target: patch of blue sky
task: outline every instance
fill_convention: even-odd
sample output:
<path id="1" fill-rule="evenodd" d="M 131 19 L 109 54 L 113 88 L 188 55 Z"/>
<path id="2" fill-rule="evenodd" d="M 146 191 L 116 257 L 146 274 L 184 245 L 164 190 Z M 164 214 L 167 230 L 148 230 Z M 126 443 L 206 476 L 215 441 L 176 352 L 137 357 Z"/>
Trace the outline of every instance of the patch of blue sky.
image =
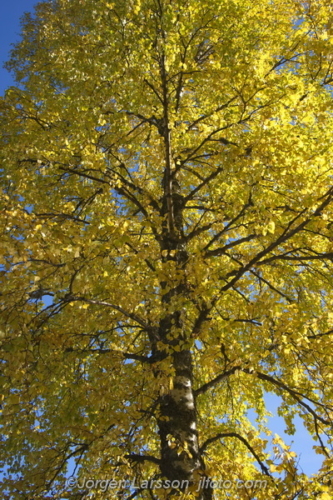
<path id="1" fill-rule="evenodd" d="M 313 447 L 319 443 L 313 439 L 304 425 L 303 419 L 297 414 L 294 416 L 293 421 L 295 432 L 293 435 L 288 434 L 285 420 L 279 413 L 278 409 L 282 403 L 282 399 L 278 396 L 267 391 L 264 395 L 266 407 L 268 408 L 271 415 L 267 417 L 267 427 L 273 431 L 273 434 L 279 435 L 283 440 L 297 455 L 297 460 L 299 470 L 309 475 L 315 474 L 319 470 L 323 460 L 323 456 L 314 452 Z M 250 409 L 248 415 L 253 425 L 257 427 L 256 414 L 254 410 Z M 273 453 L 273 447 L 269 442 L 267 446 L 267 451 Z M 265 438 L 266 435 L 262 433 L 260 437 Z M 324 443 L 328 441 L 323 438 Z"/>

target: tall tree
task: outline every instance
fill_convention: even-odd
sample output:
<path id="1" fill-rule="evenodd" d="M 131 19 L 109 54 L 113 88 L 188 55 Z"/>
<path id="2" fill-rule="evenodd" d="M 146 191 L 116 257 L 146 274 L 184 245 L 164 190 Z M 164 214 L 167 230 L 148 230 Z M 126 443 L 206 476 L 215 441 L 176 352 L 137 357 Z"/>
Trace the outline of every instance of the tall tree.
<path id="1" fill-rule="evenodd" d="M 332 456 L 330 433 L 332 429 L 333 241 L 332 136 L 333 126 L 333 11 L 329 0 L 128 0 L 56 0 L 37 4 L 35 15 L 24 17 L 22 41 L 14 48 L 9 65 L 18 80 L 1 101 L 1 154 L 2 195 L 1 220 L 1 334 L 2 432 L 3 496 L 8 499 L 88 498 L 161 499 L 169 498 L 226 499 L 330 499 Z M 294 432 L 293 417 L 299 414 L 323 458 L 323 466 L 312 479 L 300 471 L 296 454 L 267 428 L 264 396 L 268 391 L 279 396 L 289 434 Z M 258 425 L 249 420 L 249 410 L 256 411 Z M 66 474 L 72 474 L 80 480 L 65 483 Z M 136 480 L 130 486 L 117 481 Z"/>

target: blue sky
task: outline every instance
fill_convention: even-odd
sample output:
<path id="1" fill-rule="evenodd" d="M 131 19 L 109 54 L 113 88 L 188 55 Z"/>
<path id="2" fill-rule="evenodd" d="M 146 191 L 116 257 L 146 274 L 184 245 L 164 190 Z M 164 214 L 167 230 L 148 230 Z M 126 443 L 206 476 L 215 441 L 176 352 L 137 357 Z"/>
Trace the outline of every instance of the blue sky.
<path id="1" fill-rule="evenodd" d="M 20 26 L 20 17 L 26 12 L 33 12 L 33 7 L 37 2 L 34 0 L 2 0 L 0 3 L 0 95 L 3 95 L 6 88 L 13 84 L 13 80 L 10 74 L 2 67 L 4 63 L 9 57 L 9 53 L 11 49 L 11 43 L 14 43 L 19 40 Z"/>
<path id="2" fill-rule="evenodd" d="M 11 49 L 11 43 L 15 43 L 19 40 L 20 26 L 20 18 L 24 13 L 33 11 L 33 7 L 37 2 L 30 0 L 3 0 L 0 4 L 0 95 L 4 94 L 5 89 L 14 84 L 12 77 L 2 66 L 5 61 L 9 59 L 9 53 Z M 269 426 L 273 432 L 278 434 L 285 439 L 287 444 L 294 442 L 292 449 L 299 454 L 299 463 L 304 472 L 310 474 L 318 470 L 321 463 L 321 457 L 315 454 L 312 450 L 312 444 L 306 431 L 303 426 L 300 417 L 295 420 L 297 431 L 294 436 L 286 436 L 283 431 L 285 426 L 282 418 L 276 416 L 276 410 L 279 402 L 278 398 L 272 395 L 267 395 L 266 400 L 271 411 L 275 416 L 269 419 Z"/>

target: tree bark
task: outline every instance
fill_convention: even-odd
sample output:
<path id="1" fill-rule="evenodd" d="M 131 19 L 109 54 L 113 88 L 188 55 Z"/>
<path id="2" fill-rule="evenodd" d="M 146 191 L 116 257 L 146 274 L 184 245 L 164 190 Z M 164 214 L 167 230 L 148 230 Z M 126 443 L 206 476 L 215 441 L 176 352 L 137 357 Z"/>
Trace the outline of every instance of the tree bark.
<path id="1" fill-rule="evenodd" d="M 161 441 L 161 462 L 160 466 L 161 472 L 173 485 L 184 491 L 192 486 L 195 491 L 201 489 L 200 494 L 197 498 L 201 500 L 210 500 L 212 496 L 212 488 L 202 486 L 207 477 L 204 471 L 204 462 L 199 450 L 197 426 L 197 415 L 192 383 L 192 366 L 191 353 L 188 349 L 173 354 L 172 360 L 175 371 L 174 386 L 167 395 L 160 396 L 160 404 L 159 433 Z"/>
<path id="2" fill-rule="evenodd" d="M 187 295 L 186 270 L 188 255 L 184 241 L 183 220 L 184 199 L 181 194 L 181 187 L 178 181 L 172 153 L 172 144 L 171 129 L 169 121 L 169 97 L 165 55 L 162 50 L 160 57 L 160 71 L 163 102 L 163 118 L 159 120 L 160 126 L 158 130 L 164 143 L 165 163 L 163 182 L 163 194 L 161 212 L 163 219 L 161 240 L 160 242 L 162 261 L 175 261 L 178 277 L 167 292 L 162 294 L 162 302 L 166 310 L 172 310 L 160 319 L 158 337 L 165 345 L 168 353 L 171 346 L 172 353 L 169 357 L 172 371 L 174 375 L 172 388 L 165 394 L 161 394 L 159 400 L 159 408 L 158 425 L 161 444 L 161 453 L 160 470 L 164 477 L 183 491 L 190 487 L 198 491 L 197 500 L 212 500 L 212 490 L 208 487 L 201 488 L 199 493 L 200 486 L 207 477 L 204 472 L 205 466 L 200 452 L 197 427 L 197 415 L 193 383 L 193 372 L 192 355 L 190 349 L 184 346 L 191 333 L 185 331 L 182 313 L 177 307 L 178 298 L 182 298 Z M 168 284 L 163 281 L 160 285 L 162 292 Z M 162 27 L 162 36 L 164 40 L 165 36 Z"/>

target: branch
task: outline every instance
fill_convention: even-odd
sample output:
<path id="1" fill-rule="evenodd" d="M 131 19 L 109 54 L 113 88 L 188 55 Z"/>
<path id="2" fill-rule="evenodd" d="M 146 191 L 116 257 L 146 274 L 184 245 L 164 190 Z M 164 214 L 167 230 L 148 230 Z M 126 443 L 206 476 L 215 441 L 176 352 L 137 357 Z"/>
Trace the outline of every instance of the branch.
<path id="1" fill-rule="evenodd" d="M 144 260 L 151 271 L 152 270 L 154 273 L 156 270 L 154 266 L 148 259 L 144 258 Z M 139 253 L 129 242 L 124 243 L 132 250 L 133 250 L 136 255 Z"/>
<path id="2" fill-rule="evenodd" d="M 85 220 L 70 214 L 62 213 L 36 213 L 34 214 L 36 217 L 51 218 L 60 218 L 72 220 L 88 225 L 90 224 L 89 222 Z"/>
<path id="3" fill-rule="evenodd" d="M 250 192 L 249 199 L 246 204 L 245 203 L 240 211 L 226 226 L 211 239 L 209 243 L 205 246 L 203 250 L 208 250 L 208 249 L 215 241 L 219 239 L 224 232 L 228 231 L 231 226 L 241 217 L 250 206 L 253 206 L 252 197 L 251 199 L 251 194 Z"/>
<path id="4" fill-rule="evenodd" d="M 261 276 L 256 272 L 252 270 L 250 270 L 250 273 L 257 277 L 258 279 L 267 285 L 270 289 L 274 291 L 282 297 L 286 299 L 287 302 L 291 304 L 294 303 L 294 300 L 289 297 L 285 294 L 272 285 L 270 282 Z"/>
<path id="5" fill-rule="evenodd" d="M 211 132 L 207 137 L 203 139 L 199 145 L 193 150 L 191 152 L 185 159 L 180 162 L 180 166 L 190 161 L 193 161 L 195 154 L 200 151 L 200 150 L 205 144 L 211 140 L 212 136 L 218 133 L 231 127 L 232 125 L 230 124 L 223 127 L 221 127 Z"/>
<path id="6" fill-rule="evenodd" d="M 61 170 L 67 173 L 69 172 L 76 175 L 81 176 L 90 180 L 92 180 L 110 186 L 110 182 L 83 172 L 78 170 L 73 169 L 75 168 L 65 167 L 67 168 L 59 166 L 59 170 Z"/>
<path id="7" fill-rule="evenodd" d="M 187 202 L 187 201 L 191 200 L 196 193 L 200 190 L 213 179 L 220 173 L 224 170 L 223 169 L 222 167 L 219 167 L 207 177 L 186 196 L 183 201 L 185 205 Z"/>
<path id="8" fill-rule="evenodd" d="M 235 284 L 246 272 L 250 270 L 252 266 L 258 264 L 262 257 L 264 257 L 274 249 L 281 244 L 285 242 L 291 238 L 296 234 L 302 230 L 307 224 L 309 224 L 313 217 L 319 216 L 321 212 L 331 201 L 333 188 L 330 188 L 321 199 L 327 197 L 317 208 L 311 216 L 304 220 L 293 229 L 289 231 L 288 230 L 291 226 L 304 212 L 304 211 L 297 215 L 289 224 L 285 231 L 273 242 L 266 248 L 260 252 L 246 265 L 240 268 L 236 273 L 233 279 L 230 280 L 225 286 L 221 288 L 220 292 L 224 292 L 232 288 Z M 231 274 L 228 275 L 231 276 L 234 272 L 233 270 Z"/>
<path id="9" fill-rule="evenodd" d="M 250 371 L 249 369 L 244 368 L 241 370 L 245 373 L 257 376 L 260 379 L 271 383 L 279 388 L 284 390 L 290 394 L 296 401 L 310 413 L 311 413 L 315 420 L 319 420 L 322 423 L 326 425 L 332 425 L 331 421 L 325 419 L 316 413 L 308 404 L 304 402 L 301 398 L 304 398 L 316 405 L 325 406 L 318 402 L 291 388 L 282 382 L 268 375 L 254 370 Z"/>
<path id="10" fill-rule="evenodd" d="M 221 221 L 216 220 L 212 222 L 200 227 L 197 227 L 190 232 L 190 233 L 185 236 L 184 240 L 187 242 L 188 242 L 195 237 L 199 235 L 203 232 L 205 232 L 211 228 L 212 226 Z M 201 217 L 201 220 L 204 215 L 205 215 L 205 211 Z M 198 225 L 197 223 L 196 226 Z"/>
<path id="11" fill-rule="evenodd" d="M 304 402 L 301 398 L 304 398 L 316 405 L 324 407 L 326 406 L 289 387 L 281 381 L 277 380 L 271 376 L 265 374 L 252 369 L 244 368 L 240 366 L 236 366 L 226 371 L 217 376 L 213 379 L 202 386 L 194 392 L 195 396 L 204 393 L 208 390 L 213 387 L 225 378 L 233 374 L 239 370 L 247 374 L 256 376 L 260 379 L 269 382 L 283 390 L 287 392 L 304 408 L 314 417 L 315 421 L 318 420 L 325 425 L 332 425 L 331 421 L 325 419 L 316 413 L 308 404 Z"/>
<path id="12" fill-rule="evenodd" d="M 142 463 L 146 461 L 147 461 L 160 465 L 160 459 L 157 458 L 153 456 L 148 455 L 132 454 L 128 454 L 130 455 L 125 455 L 125 458 L 136 462 L 138 463 Z"/>
<path id="13" fill-rule="evenodd" d="M 192 330 L 192 335 L 193 337 L 197 337 L 199 335 L 202 324 L 208 320 L 208 315 L 211 310 L 212 306 L 208 307 L 206 303 L 203 308 L 200 310 L 199 314 L 196 319 Z"/>
<path id="14" fill-rule="evenodd" d="M 85 443 L 83 443 L 77 448 L 66 456 L 63 459 L 59 465 L 55 468 L 55 472 L 51 479 L 48 481 L 46 487 L 48 491 L 51 489 L 52 485 L 70 459 L 79 453 L 80 453 L 80 461 L 84 454 L 88 449 L 90 445 L 91 444 Z"/>
<path id="15" fill-rule="evenodd" d="M 139 361 L 143 363 L 155 363 L 155 358 L 153 358 L 133 353 L 130 353 L 107 348 L 106 349 L 100 348 L 102 349 L 96 349 L 98 348 L 92 349 L 86 348 L 80 349 L 76 349 L 72 347 L 65 348 L 65 352 L 83 353 L 96 354 L 100 355 L 112 353 L 121 355 L 126 359 L 135 360 Z"/>
<path id="16" fill-rule="evenodd" d="M 152 330 L 152 327 L 147 324 L 144 320 L 134 313 L 131 313 L 127 311 L 120 306 L 103 301 L 97 300 L 88 299 L 81 297 L 70 296 L 64 298 L 63 301 L 68 302 L 81 301 L 89 304 L 98 305 L 102 306 L 109 307 L 120 312 L 125 316 L 133 320 L 139 324 L 147 331 Z"/>
<path id="17" fill-rule="evenodd" d="M 256 452 L 246 439 L 239 434 L 235 432 L 228 432 L 226 433 L 221 433 L 213 437 L 206 440 L 200 448 L 200 452 L 203 453 L 209 445 L 218 440 L 224 437 L 235 437 L 238 439 L 245 445 L 255 458 L 259 464 L 263 472 L 270 477 L 272 477 L 268 469 L 264 463 L 261 460 Z"/>
<path id="18" fill-rule="evenodd" d="M 140 488 L 136 489 L 129 497 L 128 496 L 126 500 L 133 500 L 138 495 L 144 491 L 144 489 L 143 488 Z"/>
<path id="19" fill-rule="evenodd" d="M 236 96 L 233 97 L 228 101 L 224 104 L 216 108 L 210 113 L 204 114 L 206 115 L 201 116 L 193 122 L 188 126 L 187 131 L 191 130 L 194 126 L 195 126 L 201 121 L 213 115 L 213 114 L 218 112 L 221 111 L 229 106 L 234 100 L 238 98 L 237 94 Z"/>
<path id="20" fill-rule="evenodd" d="M 333 329 L 330 330 L 326 332 L 320 333 L 318 334 L 308 335 L 307 338 L 312 339 L 320 338 L 321 337 L 331 335 L 333 334 Z"/>
<path id="21" fill-rule="evenodd" d="M 146 78 L 144 78 L 144 82 L 148 85 L 157 97 L 158 99 L 161 103 L 163 106 L 163 101 L 157 90 L 155 88 Z"/>
<path id="22" fill-rule="evenodd" d="M 266 264 L 275 260 L 279 259 L 279 260 L 300 261 L 309 261 L 317 259 L 324 260 L 324 259 L 328 259 L 332 260 L 333 258 L 333 252 L 328 252 L 322 254 L 302 257 L 300 256 L 291 256 L 287 255 L 273 256 L 269 258 L 259 262 L 255 265 L 259 265 Z"/>
<path id="23" fill-rule="evenodd" d="M 232 375 L 237 371 L 242 369 L 242 367 L 238 365 L 220 374 L 210 381 L 204 384 L 199 388 L 197 390 L 193 391 L 195 396 L 197 396 L 206 392 L 215 385 L 224 379 Z"/>
<path id="24" fill-rule="evenodd" d="M 204 258 L 213 256 L 217 256 L 225 254 L 225 251 L 229 249 L 239 245 L 245 242 L 250 241 L 258 237 L 257 236 L 256 234 L 251 234 L 247 236 L 234 241 L 222 247 L 212 250 L 206 252 L 204 256 Z"/>

